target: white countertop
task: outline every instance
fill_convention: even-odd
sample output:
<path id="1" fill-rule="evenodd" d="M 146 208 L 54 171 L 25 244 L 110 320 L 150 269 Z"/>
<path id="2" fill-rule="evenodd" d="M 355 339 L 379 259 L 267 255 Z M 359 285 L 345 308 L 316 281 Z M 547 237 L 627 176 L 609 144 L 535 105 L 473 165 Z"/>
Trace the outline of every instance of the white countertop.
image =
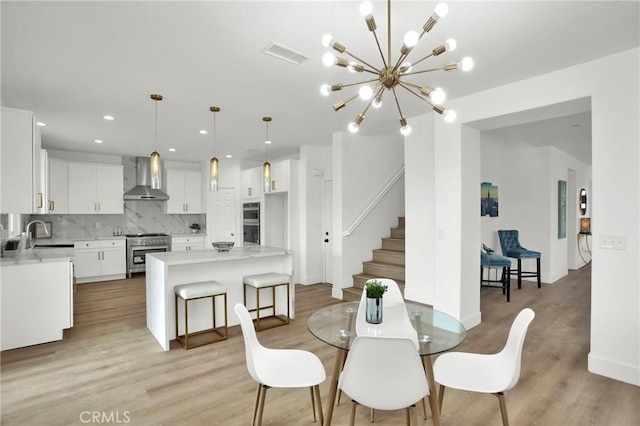
<path id="1" fill-rule="evenodd" d="M 74 247 L 65 247 L 63 248 L 35 248 L 24 250 L 5 250 L 4 255 L 1 259 L 0 263 L 2 267 L 14 265 L 66 261 L 71 261 L 74 257 Z"/>
<path id="2" fill-rule="evenodd" d="M 147 255 L 165 263 L 167 265 L 175 265 L 234 260 L 283 255 L 290 254 L 290 251 L 282 248 L 269 247 L 263 246 L 249 246 L 245 247 L 236 247 L 227 252 L 219 252 L 213 249 L 172 252 L 156 253 Z"/>

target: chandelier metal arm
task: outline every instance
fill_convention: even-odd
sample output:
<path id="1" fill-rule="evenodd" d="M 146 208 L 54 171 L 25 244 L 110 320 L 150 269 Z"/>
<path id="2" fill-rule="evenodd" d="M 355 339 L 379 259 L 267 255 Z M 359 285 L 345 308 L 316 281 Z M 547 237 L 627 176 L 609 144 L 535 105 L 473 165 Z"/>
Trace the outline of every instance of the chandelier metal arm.
<path id="1" fill-rule="evenodd" d="M 370 83 L 375 81 L 379 81 L 379 79 L 377 78 L 375 79 L 365 80 L 357 82 L 352 83 L 344 84 L 339 83 L 339 84 L 332 85 L 332 89 L 333 91 L 333 87 L 340 87 L 336 90 L 340 90 L 343 88 L 358 85 L 366 83 Z"/>
<path id="2" fill-rule="evenodd" d="M 392 90 L 396 105 L 399 112 L 400 117 L 404 117 L 403 113 L 402 113 L 401 109 L 397 96 L 395 89 L 395 87 L 390 90 Z"/>
<path id="3" fill-rule="evenodd" d="M 347 50 L 344 50 L 343 54 L 344 53 L 355 59 L 363 64 L 367 66 L 373 71 L 378 74 L 382 71 L 370 64 Z M 365 68 L 364 67 L 363 71 L 370 71 Z M 376 40 L 377 42 L 377 37 Z"/>
<path id="4" fill-rule="evenodd" d="M 376 44 L 378 48 L 383 64 L 383 68 L 386 68 L 387 66 L 387 62 L 381 48 L 377 34 L 375 31 L 372 31 L 375 39 Z M 390 50 L 389 53 L 390 55 Z"/>
<path id="5" fill-rule="evenodd" d="M 433 102 L 427 97 L 424 97 L 412 89 L 413 88 L 421 89 L 421 87 L 412 83 L 406 82 L 400 82 L 399 85 L 412 94 L 422 100 L 428 103 L 432 106 L 434 106 Z M 411 86 L 413 87 L 409 87 L 407 86 Z"/>
<path id="6" fill-rule="evenodd" d="M 432 107 L 434 111 L 440 113 L 438 114 L 442 114 L 445 110 L 445 108 L 441 105 L 436 104 L 431 101 L 428 97 L 424 97 L 419 94 L 415 92 L 405 85 L 405 83 L 400 83 L 401 86 L 406 90 L 420 99 L 426 102 Z"/>
<path id="7" fill-rule="evenodd" d="M 436 71 L 440 71 L 447 70 L 447 69 L 444 65 L 443 67 L 433 68 L 423 70 L 419 71 L 414 71 L 409 73 L 405 73 L 401 75 L 403 76 L 408 76 L 412 75 L 419 74 Z"/>

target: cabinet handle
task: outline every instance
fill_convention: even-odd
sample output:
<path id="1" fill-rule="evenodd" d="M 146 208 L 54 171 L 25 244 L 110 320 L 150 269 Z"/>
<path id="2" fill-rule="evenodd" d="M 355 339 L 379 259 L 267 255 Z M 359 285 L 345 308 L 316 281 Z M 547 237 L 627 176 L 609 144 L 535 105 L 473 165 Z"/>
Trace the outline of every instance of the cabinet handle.
<path id="1" fill-rule="evenodd" d="M 252 196 L 252 189 L 250 186 L 248 189 L 248 196 Z"/>
<path id="2" fill-rule="evenodd" d="M 43 208 L 43 193 L 38 193 L 39 199 L 39 204 L 38 208 Z"/>
<path id="3" fill-rule="evenodd" d="M 271 189 L 272 191 L 276 190 L 276 181 L 274 180 L 272 181 L 271 182 Z"/>
<path id="4" fill-rule="evenodd" d="M 100 211 L 101 209 L 100 202 L 97 203 L 98 209 L 97 211 Z"/>
<path id="5" fill-rule="evenodd" d="M 185 212 L 188 212 L 188 203 L 185 203 Z"/>
<path id="6" fill-rule="evenodd" d="M 54 211 L 54 202 L 55 201 L 51 200 L 49 202 L 49 209 L 50 211 Z"/>

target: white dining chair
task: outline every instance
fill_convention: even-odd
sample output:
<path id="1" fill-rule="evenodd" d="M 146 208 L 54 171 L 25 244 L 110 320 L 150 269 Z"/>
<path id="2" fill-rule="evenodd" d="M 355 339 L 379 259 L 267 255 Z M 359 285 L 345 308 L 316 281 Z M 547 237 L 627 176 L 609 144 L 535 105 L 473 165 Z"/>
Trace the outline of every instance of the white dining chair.
<path id="1" fill-rule="evenodd" d="M 524 308 L 516 317 L 511 326 L 505 346 L 498 354 L 485 354 L 454 352 L 444 353 L 437 358 L 433 367 L 436 382 L 440 383 L 439 404 L 441 409 L 446 386 L 447 387 L 466 391 L 495 394 L 499 399 L 503 424 L 507 426 L 509 423 L 504 392 L 514 387 L 519 379 L 521 367 L 521 358 L 524 341 L 529 325 L 535 316 L 534 311 L 529 308 Z"/>
<path id="2" fill-rule="evenodd" d="M 347 356 L 345 364 L 339 380 L 338 388 L 352 399 L 352 406 L 350 424 L 354 425 L 357 404 L 361 404 L 372 409 L 385 410 L 398 410 L 407 408 L 407 424 L 411 424 L 411 418 L 414 417 L 413 423 L 417 424 L 416 411 L 411 416 L 411 408 L 429 394 L 428 384 L 422 363 L 412 340 L 404 337 L 384 337 L 358 336 L 354 340 Z"/>
<path id="3" fill-rule="evenodd" d="M 266 393 L 269 388 L 301 388 L 310 387 L 314 422 L 316 421 L 316 407 L 320 418 L 320 423 L 323 424 L 323 414 L 319 388 L 319 384 L 325 381 L 326 375 L 324 367 L 320 359 L 314 354 L 308 351 L 295 349 L 273 349 L 265 347 L 258 341 L 252 319 L 246 307 L 240 302 L 233 307 L 240 321 L 245 344 L 246 360 L 247 368 L 252 378 L 258 383 L 251 425 L 261 426 Z"/>

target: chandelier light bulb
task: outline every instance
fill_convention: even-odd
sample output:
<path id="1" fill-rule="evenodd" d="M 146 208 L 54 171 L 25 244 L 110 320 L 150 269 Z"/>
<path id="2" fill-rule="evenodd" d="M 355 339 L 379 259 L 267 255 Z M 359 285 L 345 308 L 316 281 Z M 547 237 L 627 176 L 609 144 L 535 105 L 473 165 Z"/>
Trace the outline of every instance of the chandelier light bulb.
<path id="1" fill-rule="evenodd" d="M 363 1 L 360 5 L 360 14 L 367 19 L 371 17 L 373 12 L 373 4 L 369 1 Z"/>
<path id="2" fill-rule="evenodd" d="M 351 61 L 347 67 L 347 70 L 352 73 L 355 73 L 356 71 L 355 67 L 357 64 L 357 62 L 353 61 Z"/>
<path id="3" fill-rule="evenodd" d="M 445 101 L 446 97 L 446 93 L 440 88 L 435 88 L 429 95 L 429 97 L 433 102 L 437 104 L 441 104 Z"/>
<path id="4" fill-rule="evenodd" d="M 326 84 L 322 84 L 320 88 L 320 93 L 324 96 L 329 96 L 329 95 L 331 92 L 331 87 L 330 85 L 325 83 Z"/>
<path id="5" fill-rule="evenodd" d="M 412 48 L 418 43 L 419 37 L 418 33 L 415 31 L 410 31 L 405 34 L 404 39 L 404 45 L 408 48 Z"/>
<path id="6" fill-rule="evenodd" d="M 322 37 L 321 41 L 323 46 L 326 47 L 330 47 L 333 38 L 330 34 L 326 34 Z"/>
<path id="7" fill-rule="evenodd" d="M 435 14 L 434 19 L 436 20 L 447 16 L 449 9 L 448 5 L 445 3 L 440 3 L 436 5 L 435 10 Z"/>
<path id="8" fill-rule="evenodd" d="M 399 70 L 401 74 L 402 73 L 407 73 L 412 71 L 412 65 L 410 62 L 406 62 L 401 65 Z"/>
<path id="9" fill-rule="evenodd" d="M 379 94 L 372 103 L 372 107 L 377 109 L 381 107 L 382 105 L 382 94 Z"/>
<path id="10" fill-rule="evenodd" d="M 406 136 L 410 134 L 412 129 L 411 130 L 411 126 L 407 124 L 401 127 L 400 131 L 403 136 Z"/>
<path id="11" fill-rule="evenodd" d="M 359 89 L 359 97 L 364 100 L 370 100 L 373 95 L 373 91 L 371 87 L 367 85 L 365 85 Z"/>
<path id="12" fill-rule="evenodd" d="M 354 122 L 351 122 L 348 126 L 348 130 L 352 133 L 357 133 L 359 129 L 359 125 Z"/>
<path id="13" fill-rule="evenodd" d="M 445 122 L 450 123 L 454 122 L 455 121 L 457 117 L 457 113 L 455 111 L 451 110 L 445 110 L 443 114 L 443 115 Z"/>
<path id="14" fill-rule="evenodd" d="M 337 64 L 337 58 L 334 54 L 330 52 L 326 52 L 323 56 L 322 61 L 325 66 L 329 67 L 334 65 Z"/>
<path id="15" fill-rule="evenodd" d="M 458 69 L 460 69 L 463 71 L 469 71 L 473 68 L 474 64 L 473 60 L 469 57 L 465 57 L 460 61 L 458 63 Z"/>
<path id="16" fill-rule="evenodd" d="M 445 44 L 446 48 L 446 50 L 450 52 L 451 51 L 455 50 L 457 43 L 455 39 L 451 38 L 451 39 L 446 40 Z"/>

